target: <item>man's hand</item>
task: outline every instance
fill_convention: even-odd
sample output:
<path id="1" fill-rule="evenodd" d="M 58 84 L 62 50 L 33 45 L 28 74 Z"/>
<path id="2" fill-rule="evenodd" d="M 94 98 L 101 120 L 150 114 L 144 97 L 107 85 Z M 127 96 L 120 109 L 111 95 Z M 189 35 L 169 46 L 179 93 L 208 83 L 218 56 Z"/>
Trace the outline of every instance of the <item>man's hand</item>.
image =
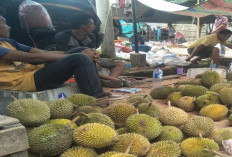
<path id="1" fill-rule="evenodd" d="M 92 61 L 97 62 L 98 62 L 100 57 L 99 56 L 99 55 L 96 51 L 95 49 L 86 49 L 81 52 L 84 53 L 89 56 Z"/>

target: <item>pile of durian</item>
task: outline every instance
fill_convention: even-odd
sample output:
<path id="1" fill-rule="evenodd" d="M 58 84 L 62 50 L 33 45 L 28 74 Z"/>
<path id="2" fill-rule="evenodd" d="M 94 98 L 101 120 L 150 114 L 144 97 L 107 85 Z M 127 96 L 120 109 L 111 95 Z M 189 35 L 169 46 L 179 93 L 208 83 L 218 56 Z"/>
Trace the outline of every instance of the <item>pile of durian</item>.
<path id="1" fill-rule="evenodd" d="M 178 157 L 182 156 L 191 157 L 213 157 L 220 154 L 219 149 L 223 140 L 232 139 L 232 129 L 226 128 L 214 130 L 214 121 L 220 120 L 224 118 L 228 115 L 228 109 L 232 104 L 232 88 L 230 82 L 224 82 L 223 78 L 216 72 L 210 71 L 204 73 L 193 80 L 189 81 L 181 81 L 177 83 L 175 87 L 165 86 L 152 90 L 150 95 L 140 93 L 132 95 L 125 100 L 115 101 L 103 108 L 97 105 L 97 100 L 93 97 L 82 94 L 74 94 L 69 96 L 65 99 L 58 99 L 50 102 L 46 102 L 32 99 L 23 99 L 17 100 L 8 105 L 7 110 L 7 115 L 18 119 L 26 128 L 28 136 L 30 157 L 45 157 L 49 156 L 64 157 L 162 157 Z M 154 99 L 166 99 L 170 102 L 167 108 L 161 110 L 156 104 L 152 103 Z M 187 113 L 191 111 L 199 111 L 199 115 L 194 115 Z M 232 120 L 232 115 L 229 119 Z"/>

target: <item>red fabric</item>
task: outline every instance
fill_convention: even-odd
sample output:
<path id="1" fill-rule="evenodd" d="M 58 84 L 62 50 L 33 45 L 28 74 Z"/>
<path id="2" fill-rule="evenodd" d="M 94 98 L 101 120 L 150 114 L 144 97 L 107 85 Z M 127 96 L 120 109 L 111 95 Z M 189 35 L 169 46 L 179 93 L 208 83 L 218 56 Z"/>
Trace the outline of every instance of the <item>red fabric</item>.
<path id="1" fill-rule="evenodd" d="M 228 18 L 224 16 L 220 16 L 222 17 L 216 19 L 215 22 L 215 27 L 217 28 L 223 24 L 225 26 L 221 29 L 226 29 L 228 24 Z M 220 31 L 220 30 L 219 29 L 219 31 Z"/>
<path id="2" fill-rule="evenodd" d="M 125 2 L 125 0 L 120 0 L 120 8 L 125 8 L 126 7 Z"/>
<path id="3" fill-rule="evenodd" d="M 184 38 L 184 35 L 182 33 L 178 32 L 176 32 L 176 38 L 182 38 L 180 37 Z"/>

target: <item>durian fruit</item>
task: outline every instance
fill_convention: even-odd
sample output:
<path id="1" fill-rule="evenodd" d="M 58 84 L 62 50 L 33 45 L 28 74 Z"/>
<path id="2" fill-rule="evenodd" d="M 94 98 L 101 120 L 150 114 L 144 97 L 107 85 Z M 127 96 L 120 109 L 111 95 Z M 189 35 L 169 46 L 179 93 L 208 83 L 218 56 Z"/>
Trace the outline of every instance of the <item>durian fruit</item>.
<path id="1" fill-rule="evenodd" d="M 223 104 L 225 105 L 232 106 L 232 88 L 224 87 L 226 88 L 221 89 L 219 92 L 220 99 Z"/>
<path id="2" fill-rule="evenodd" d="M 206 106 L 201 109 L 199 113 L 199 114 L 203 116 L 208 117 L 216 121 L 219 120 L 224 119 L 228 112 L 228 108 L 226 106 L 218 104 L 212 104 L 207 106 Z"/>
<path id="3" fill-rule="evenodd" d="M 183 89 L 182 94 L 186 96 L 190 96 L 194 97 L 195 96 L 197 97 L 205 94 L 206 90 L 207 92 L 208 90 L 206 87 L 197 85 L 190 85 L 188 86 L 187 86 Z"/>
<path id="4" fill-rule="evenodd" d="M 184 138 L 183 134 L 180 129 L 176 128 L 178 127 L 170 126 L 163 126 L 162 129 L 160 136 L 156 139 L 159 141 L 173 141 L 177 143 L 180 143 L 183 139 Z"/>
<path id="5" fill-rule="evenodd" d="M 83 112 L 87 114 L 90 113 L 101 113 L 102 112 L 102 108 L 97 106 L 82 106 L 76 109 L 77 112 Z"/>
<path id="6" fill-rule="evenodd" d="M 72 121 L 68 119 L 52 119 L 50 120 L 49 120 L 45 123 L 48 124 L 68 124 Z M 78 127 L 77 126 L 75 123 L 72 123 L 71 125 L 71 129 L 72 127 L 73 129 Z"/>
<path id="7" fill-rule="evenodd" d="M 193 97 L 187 96 L 185 96 L 181 98 L 177 101 L 176 105 L 177 103 L 177 106 L 187 112 L 190 112 L 195 110 L 196 106 L 195 105 L 195 101 L 194 103 L 195 98 Z"/>
<path id="8" fill-rule="evenodd" d="M 81 125 L 89 123 L 98 123 L 107 125 L 114 129 L 114 123 L 110 117 L 106 115 L 104 115 L 100 113 L 91 113 L 87 114 L 83 119 L 82 118 Z"/>
<path id="9" fill-rule="evenodd" d="M 78 146 L 80 147 L 75 146 L 77 147 L 70 148 L 60 155 L 60 157 L 96 157 L 98 156 L 94 149 L 86 148 Z"/>
<path id="10" fill-rule="evenodd" d="M 51 118 L 56 119 L 62 118 L 66 119 L 64 118 L 69 118 L 70 116 L 73 112 L 74 106 L 69 100 L 65 99 L 57 99 L 53 101 L 47 103 L 49 108 L 50 108 Z"/>
<path id="11" fill-rule="evenodd" d="M 220 74 L 215 71 L 207 71 L 203 73 L 202 76 L 201 80 L 203 85 L 207 87 L 208 88 L 209 88 L 215 84 L 220 83 L 222 83 L 224 81 Z"/>
<path id="12" fill-rule="evenodd" d="M 196 77 L 194 78 L 202 78 L 202 74 L 198 74 L 194 76 Z"/>
<path id="13" fill-rule="evenodd" d="M 104 109 L 106 110 L 103 110 L 103 114 L 105 114 L 109 116 L 114 122 L 116 126 L 121 127 L 125 126 L 126 119 L 131 115 L 135 114 L 136 112 L 137 114 L 137 109 L 132 105 L 123 103 L 121 104 L 112 104 L 108 106 L 108 107 Z"/>
<path id="14" fill-rule="evenodd" d="M 190 86 L 188 85 L 181 85 L 177 87 L 176 90 L 177 92 L 181 92 L 182 93 L 182 91 L 183 91 L 185 87 Z M 184 94 L 182 94 L 182 95 L 183 95 Z"/>
<path id="15" fill-rule="evenodd" d="M 129 97 L 128 97 L 127 101 L 130 103 L 131 103 L 135 106 L 137 106 L 142 103 L 152 103 L 153 99 L 151 96 L 146 94 L 141 93 L 139 94 L 134 94 Z"/>
<path id="16" fill-rule="evenodd" d="M 173 93 L 175 90 L 173 87 L 167 86 L 161 86 L 163 87 L 156 88 L 151 91 L 150 95 L 151 95 L 153 99 L 165 99 L 167 98 L 169 94 Z"/>
<path id="17" fill-rule="evenodd" d="M 232 114 L 230 114 L 229 119 L 229 120 L 232 125 Z"/>
<path id="18" fill-rule="evenodd" d="M 137 157 L 134 155 L 129 154 L 125 153 L 116 153 L 118 154 L 114 154 L 108 157 Z"/>
<path id="19" fill-rule="evenodd" d="M 214 152 L 219 150 L 219 148 L 218 144 L 211 139 L 205 138 L 195 137 L 193 138 L 189 138 L 183 141 L 180 146 L 182 154 L 186 156 L 187 157 L 215 157 L 215 153 Z"/>
<path id="20" fill-rule="evenodd" d="M 45 124 L 35 128 L 28 133 L 29 149 L 29 151 L 36 153 L 39 153 L 44 156 L 54 156 L 62 153 L 67 149 L 69 148 L 72 143 L 72 130 L 70 126 L 62 124 Z"/>
<path id="21" fill-rule="evenodd" d="M 204 94 L 216 96 L 220 96 L 219 95 L 217 92 L 212 91 L 208 91 Z"/>
<path id="22" fill-rule="evenodd" d="M 232 139 L 232 129 L 230 128 L 220 128 L 222 129 L 214 130 L 209 137 L 210 138 L 214 140 L 218 145 L 222 146 L 222 141 Z"/>
<path id="23" fill-rule="evenodd" d="M 118 134 L 119 135 L 123 134 L 128 133 L 128 131 L 126 127 L 121 127 L 123 128 L 120 128 L 116 130 Z"/>
<path id="24" fill-rule="evenodd" d="M 184 124 L 188 121 L 189 117 L 187 113 L 181 109 L 174 107 L 169 106 L 169 107 L 161 111 L 160 120 L 160 121 L 166 125 L 177 126 L 183 125 Z"/>
<path id="25" fill-rule="evenodd" d="M 6 109 L 6 115 L 18 119 L 22 125 L 27 126 L 38 126 L 46 122 L 50 117 L 50 110 L 46 103 L 42 101 L 33 99 L 19 99 L 21 100 L 17 100 L 9 104 Z"/>
<path id="26" fill-rule="evenodd" d="M 227 71 L 226 76 L 227 81 L 232 81 L 232 72 L 228 72 Z"/>
<path id="27" fill-rule="evenodd" d="M 117 135 L 117 133 L 115 130 L 108 126 L 103 124 L 97 123 L 89 123 L 84 125 L 77 127 L 79 128 L 74 129 L 73 136 L 73 138 L 76 144 L 86 147 L 93 148 L 103 148 L 107 146 L 111 145 Z"/>
<path id="28" fill-rule="evenodd" d="M 161 132 L 162 127 L 160 122 L 157 119 L 145 114 L 136 114 L 129 116 L 126 121 L 126 127 L 129 132 L 131 132 L 143 135 L 144 136 L 150 140 L 151 140 L 159 136 Z"/>
<path id="29" fill-rule="evenodd" d="M 200 108 L 207 106 L 211 104 L 216 104 L 220 103 L 220 100 L 219 95 L 212 94 L 212 93 L 210 94 L 208 90 L 205 95 L 200 96 L 196 98 L 196 102 L 195 100 L 198 109 L 202 109 Z"/>
<path id="30" fill-rule="evenodd" d="M 228 83 L 218 83 L 210 87 L 210 91 L 212 91 L 218 93 L 219 93 L 219 91 L 225 87 L 230 87 L 232 86 Z"/>
<path id="31" fill-rule="evenodd" d="M 146 155 L 150 148 L 150 141 L 149 143 L 148 139 L 141 135 L 134 133 L 126 133 L 128 134 L 123 134 L 118 136 L 112 148 L 114 150 L 112 151 L 125 152 L 129 144 L 132 142 L 131 148 L 130 149 L 129 154 L 132 154 L 139 157 L 142 156 Z"/>
<path id="32" fill-rule="evenodd" d="M 66 99 L 67 99 L 73 103 L 76 107 L 87 106 L 93 106 L 97 103 L 96 102 L 97 99 L 91 96 L 85 95 L 86 94 L 81 94 L 77 93 L 79 94 L 73 94 L 67 97 Z"/>
<path id="33" fill-rule="evenodd" d="M 192 80 L 193 84 L 196 85 L 202 85 L 202 79 L 200 78 L 196 78 Z"/>
<path id="34" fill-rule="evenodd" d="M 113 151 L 108 151 L 110 152 L 106 152 L 98 156 L 99 157 L 111 157 L 112 155 L 120 153 L 121 152 Z"/>
<path id="35" fill-rule="evenodd" d="M 214 123 L 212 119 L 205 117 L 200 116 L 196 116 L 191 118 L 186 122 L 188 123 L 185 123 L 182 129 L 184 133 L 188 135 L 188 136 L 195 137 L 199 137 L 199 133 L 200 134 L 205 137 L 208 137 L 212 132 L 214 128 Z"/>
<path id="36" fill-rule="evenodd" d="M 167 98 L 167 101 L 170 101 L 172 106 L 177 106 L 177 102 L 182 96 L 183 98 L 183 94 L 180 92 L 174 92 L 170 94 L 169 94 Z"/>
<path id="37" fill-rule="evenodd" d="M 160 142 L 156 142 L 152 144 L 151 143 L 151 148 L 146 156 L 147 157 L 180 157 L 181 153 L 181 150 L 179 146 L 176 142 L 172 141 L 158 141 Z"/>
<path id="38" fill-rule="evenodd" d="M 160 113 L 160 109 L 155 105 L 151 103 L 141 103 L 137 108 L 139 113 L 144 114 L 146 114 L 152 117 L 159 119 Z"/>

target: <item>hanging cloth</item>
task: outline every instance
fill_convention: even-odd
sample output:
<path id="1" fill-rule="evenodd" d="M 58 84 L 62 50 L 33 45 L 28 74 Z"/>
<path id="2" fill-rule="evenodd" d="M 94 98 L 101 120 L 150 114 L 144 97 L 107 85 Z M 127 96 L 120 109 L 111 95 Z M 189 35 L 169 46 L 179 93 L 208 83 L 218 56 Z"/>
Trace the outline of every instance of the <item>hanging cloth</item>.
<path id="1" fill-rule="evenodd" d="M 120 8 L 125 8 L 126 7 L 125 0 L 120 0 Z"/>

